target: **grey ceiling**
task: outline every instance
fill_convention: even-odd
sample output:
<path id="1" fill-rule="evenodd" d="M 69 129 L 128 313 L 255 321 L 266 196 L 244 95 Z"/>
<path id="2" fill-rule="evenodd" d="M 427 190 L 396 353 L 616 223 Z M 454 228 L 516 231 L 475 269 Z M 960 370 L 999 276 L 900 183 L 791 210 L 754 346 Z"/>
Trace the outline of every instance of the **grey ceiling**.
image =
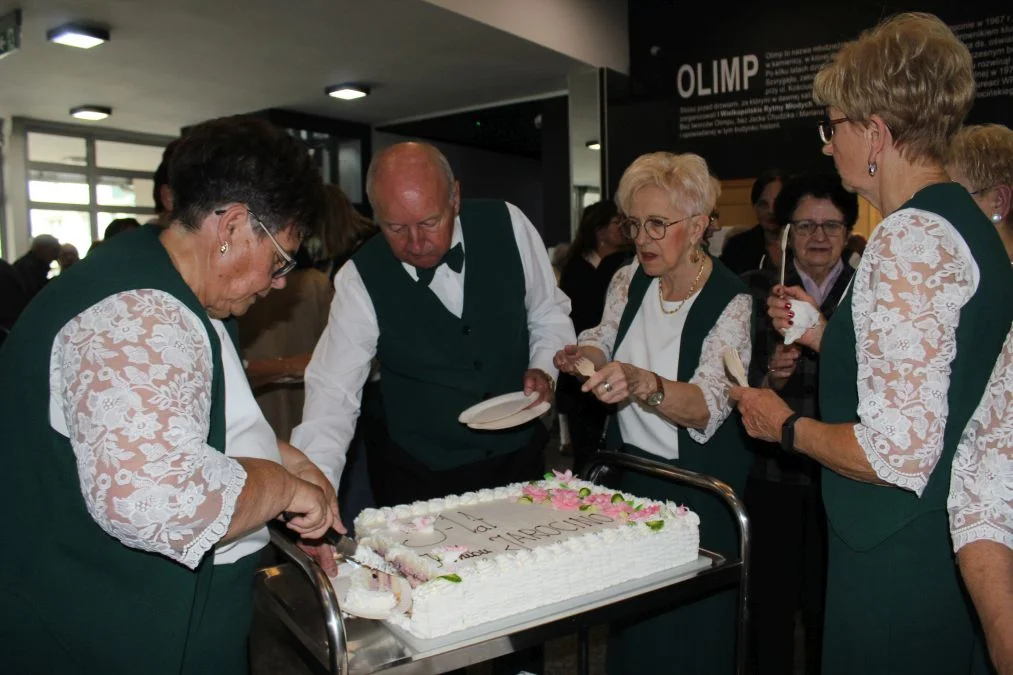
<path id="1" fill-rule="evenodd" d="M 20 5 L 24 15 L 22 50 L 0 60 L 0 115 L 17 115 L 69 122 L 68 108 L 82 104 L 108 105 L 114 109 L 114 116 L 99 125 L 173 135 L 183 126 L 215 116 L 277 107 L 373 124 L 566 89 L 566 73 L 587 66 L 568 57 L 419 0 L 73 0 L 0 0 L 0 15 Z M 85 51 L 46 42 L 46 30 L 71 20 L 87 20 L 108 26 L 113 34 L 110 43 Z M 345 104 L 324 96 L 324 87 L 346 81 L 359 81 L 373 86 L 372 96 Z"/>

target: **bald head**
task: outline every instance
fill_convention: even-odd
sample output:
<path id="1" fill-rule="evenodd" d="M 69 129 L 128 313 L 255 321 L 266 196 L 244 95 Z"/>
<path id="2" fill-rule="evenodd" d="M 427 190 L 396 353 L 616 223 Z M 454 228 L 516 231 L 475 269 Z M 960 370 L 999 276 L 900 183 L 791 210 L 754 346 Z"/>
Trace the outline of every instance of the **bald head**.
<path id="1" fill-rule="evenodd" d="M 416 267 L 427 268 L 437 265 L 450 246 L 456 217 L 459 210 L 459 189 L 446 158 L 435 147 L 423 143 L 409 142 L 390 146 L 374 156 L 367 173 L 367 194 L 382 233 L 397 258 Z"/>
<path id="2" fill-rule="evenodd" d="M 60 252 L 60 243 L 53 235 L 44 234 L 34 237 L 31 243 L 31 252 L 36 256 L 47 262 L 51 262 L 57 259 Z"/>
<path id="3" fill-rule="evenodd" d="M 450 198 L 455 182 L 453 172 L 447 159 L 437 148 L 429 144 L 418 142 L 404 142 L 387 147 L 375 155 L 367 171 L 366 182 L 367 196 L 374 210 L 382 210 L 385 195 L 382 194 L 392 181 L 400 188 L 412 183 L 419 189 L 442 189 L 445 198 Z"/>

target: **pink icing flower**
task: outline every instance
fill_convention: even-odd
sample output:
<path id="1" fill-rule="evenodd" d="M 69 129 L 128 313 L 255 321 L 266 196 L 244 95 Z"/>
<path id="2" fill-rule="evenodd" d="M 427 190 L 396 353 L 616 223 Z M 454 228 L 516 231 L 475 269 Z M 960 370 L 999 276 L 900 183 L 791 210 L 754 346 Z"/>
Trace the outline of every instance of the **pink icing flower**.
<path id="1" fill-rule="evenodd" d="M 450 564 L 457 562 L 461 555 L 468 551 L 468 547 L 459 545 L 457 546 L 446 546 L 437 548 L 432 551 L 443 563 Z"/>
<path id="2" fill-rule="evenodd" d="M 687 512 L 688 514 L 689 509 L 683 505 L 680 505 L 677 509 L 677 514 L 681 516 L 686 514 Z"/>
<path id="3" fill-rule="evenodd" d="M 533 502 L 538 503 L 548 501 L 549 497 L 549 491 L 533 485 L 525 485 L 522 489 L 523 496 L 529 497 Z"/>
<path id="4" fill-rule="evenodd" d="M 611 495 L 604 493 L 592 493 L 583 499 L 584 505 L 594 506 L 599 508 L 603 508 L 611 505 Z"/>
<path id="5" fill-rule="evenodd" d="M 571 470 L 567 470 L 564 472 L 560 472 L 554 469 L 553 468 L 553 473 L 556 479 L 561 482 L 567 482 L 573 480 L 574 477 Z"/>
<path id="6" fill-rule="evenodd" d="M 634 521 L 644 521 L 651 520 L 657 517 L 660 511 L 660 505 L 654 504 L 655 505 L 646 506 L 638 511 L 634 511 L 629 514 L 629 520 Z"/>
<path id="7" fill-rule="evenodd" d="M 577 492 L 573 490 L 563 489 L 557 489 L 552 492 L 551 499 L 553 507 L 560 510 L 575 510 L 579 508 L 582 502 Z"/>
<path id="8" fill-rule="evenodd" d="M 611 518 L 619 520 L 625 520 L 629 514 L 633 512 L 633 508 L 625 502 L 610 503 L 601 507 L 603 514 Z"/>

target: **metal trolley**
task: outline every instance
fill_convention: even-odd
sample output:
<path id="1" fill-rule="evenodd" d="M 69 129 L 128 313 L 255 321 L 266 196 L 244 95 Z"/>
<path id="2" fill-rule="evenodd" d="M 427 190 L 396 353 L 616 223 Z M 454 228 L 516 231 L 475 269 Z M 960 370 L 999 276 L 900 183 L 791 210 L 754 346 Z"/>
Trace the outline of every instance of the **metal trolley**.
<path id="1" fill-rule="evenodd" d="M 748 518 L 742 503 L 729 486 L 719 480 L 661 463 L 626 454 L 609 452 L 596 455 L 583 474 L 595 483 L 610 469 L 630 470 L 713 492 L 724 500 L 734 515 L 741 536 L 738 561 L 701 549 L 698 563 L 609 589 L 505 621 L 494 622 L 462 636 L 418 644 L 379 621 L 343 617 L 333 587 L 322 570 L 281 532 L 272 530 L 272 541 L 287 561 L 258 571 L 257 606 L 286 637 L 312 671 L 334 675 L 362 675 L 376 673 L 393 675 L 438 674 L 488 660 L 575 632 L 579 635 L 578 668 L 582 675 L 588 670 L 587 628 L 658 608 L 689 602 L 715 589 L 739 586 L 739 609 L 737 625 L 737 672 L 745 675 L 749 628 L 748 604 L 750 536 Z"/>

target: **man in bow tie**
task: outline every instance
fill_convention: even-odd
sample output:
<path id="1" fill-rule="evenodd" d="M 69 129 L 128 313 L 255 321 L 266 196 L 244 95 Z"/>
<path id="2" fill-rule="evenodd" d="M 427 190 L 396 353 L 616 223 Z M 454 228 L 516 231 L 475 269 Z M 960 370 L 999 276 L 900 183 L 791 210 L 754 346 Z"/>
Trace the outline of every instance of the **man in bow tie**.
<path id="1" fill-rule="evenodd" d="M 460 199 L 460 188 L 445 157 L 431 145 L 402 142 L 378 153 L 368 169 L 366 187 L 382 236 L 371 239 L 337 274 L 329 321 L 306 371 L 306 399 L 303 422 L 293 433 L 292 442 L 314 460 L 337 487 L 360 409 L 362 392 L 374 355 L 380 363 L 383 424 L 366 438 L 368 465 L 377 505 L 394 505 L 538 478 L 544 470 L 543 450 L 549 436 L 538 419 L 510 429 L 493 432 L 473 430 L 457 421 L 459 413 L 482 400 L 514 391 L 538 392 L 538 402 L 552 399 L 556 371 L 551 361 L 556 351 L 575 340 L 567 297 L 558 290 L 542 239 L 522 211 L 503 201 Z"/>

